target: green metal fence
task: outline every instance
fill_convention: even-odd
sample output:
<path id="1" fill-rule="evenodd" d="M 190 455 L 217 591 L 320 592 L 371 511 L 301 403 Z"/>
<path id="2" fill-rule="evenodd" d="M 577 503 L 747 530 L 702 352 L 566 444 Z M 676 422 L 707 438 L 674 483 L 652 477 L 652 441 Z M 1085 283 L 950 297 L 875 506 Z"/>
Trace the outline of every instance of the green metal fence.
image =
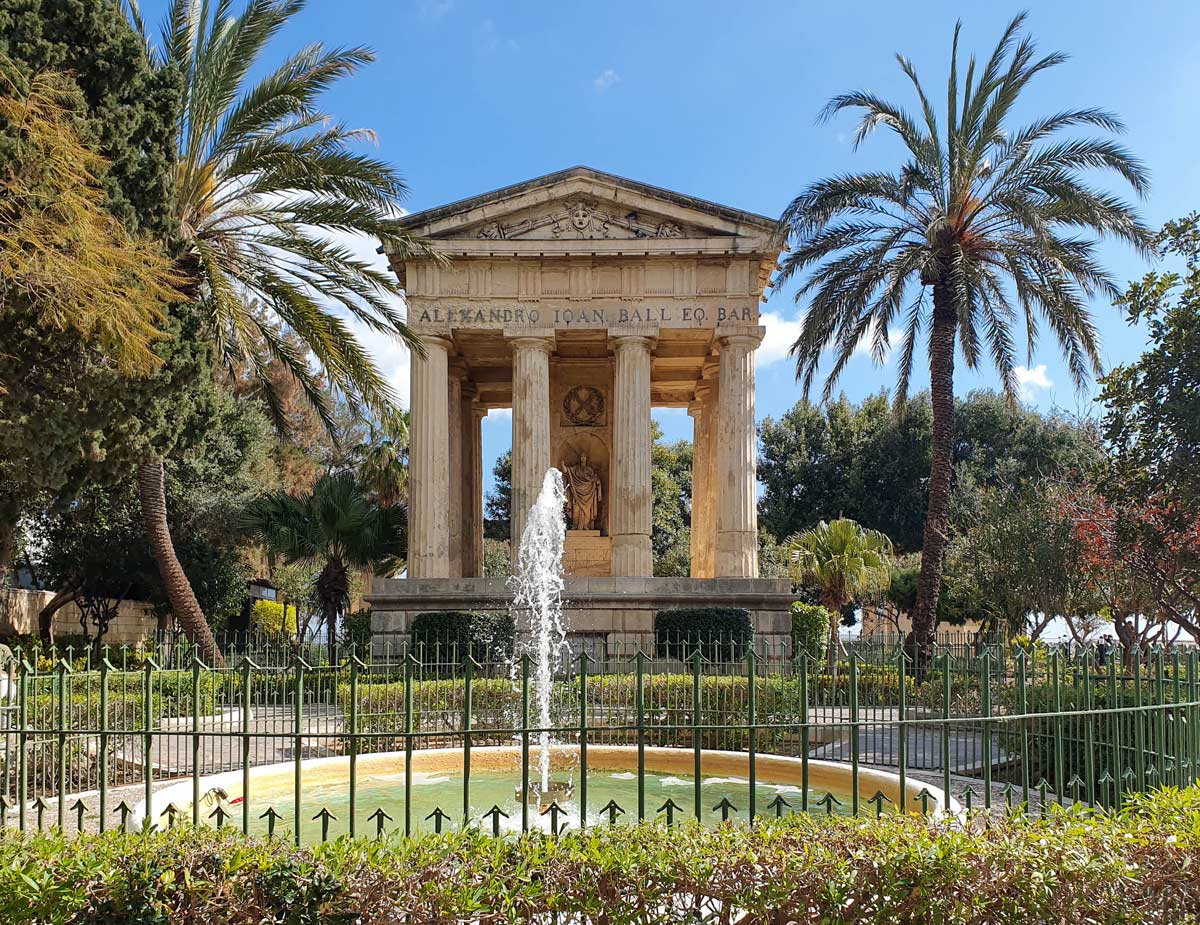
<path id="1" fill-rule="evenodd" d="M 1118 808 L 1129 793 L 1193 782 L 1200 767 L 1200 666 L 1195 650 L 1066 655 L 982 646 L 977 655 L 942 652 L 918 675 L 900 651 L 850 655 L 836 664 L 753 649 L 732 660 L 715 648 L 680 661 L 638 651 L 598 659 L 584 651 L 562 664 L 551 689 L 551 736 L 573 750 L 575 825 L 646 820 L 755 818 L 795 811 L 866 814 L 925 811 L 935 787 L 958 800 L 964 811 L 1048 812 L 1053 804 Z M 486 768 L 487 749 L 505 745 L 516 755 L 508 793 L 526 793 L 537 770 L 537 737 L 543 730 L 532 713 L 531 665 L 435 648 L 384 660 L 361 659 L 349 649 L 335 665 L 309 662 L 299 654 L 262 664 L 249 655 L 220 669 L 172 655 L 169 663 L 17 657 L 0 670 L 0 825 L 27 830 L 57 826 L 67 831 L 138 826 L 137 804 L 155 807 L 149 823 L 228 825 L 303 839 L 476 825 L 499 832 L 506 810 L 497 798 L 496 774 Z M 701 776 L 702 755 L 711 750 L 745 754 L 746 776 L 710 786 Z M 801 764 L 801 786 L 763 789 L 758 774 L 766 755 L 790 756 Z M 505 827 L 559 826 L 565 806 L 519 800 Z M 647 772 L 646 755 L 661 747 L 691 758 L 693 778 L 665 780 Z M 431 785 L 412 760 L 431 749 L 453 749 L 457 773 L 449 782 Z M 828 760 L 847 767 L 849 793 L 811 789 L 809 770 Z M 595 772 L 595 755 L 611 744 L 630 747 L 628 775 Z M 893 798 L 860 785 L 870 769 L 884 769 L 900 781 Z M 167 806 L 155 805 L 154 793 L 171 780 L 187 798 Z M 371 755 L 400 755 L 393 773 L 381 774 Z M 610 795 L 615 777 L 628 777 L 623 796 Z M 331 758 L 339 773 L 332 778 L 315 758 Z M 273 790 L 257 782 L 265 768 L 275 777 Z"/>

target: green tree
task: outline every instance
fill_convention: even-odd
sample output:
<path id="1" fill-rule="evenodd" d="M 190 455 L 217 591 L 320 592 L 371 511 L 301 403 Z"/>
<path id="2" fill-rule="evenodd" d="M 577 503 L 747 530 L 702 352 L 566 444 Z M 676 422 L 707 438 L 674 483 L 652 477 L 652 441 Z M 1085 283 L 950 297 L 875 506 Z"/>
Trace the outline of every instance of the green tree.
<path id="1" fill-rule="evenodd" d="M 512 455 L 510 450 L 501 455 L 493 466 L 493 489 L 486 495 L 484 529 L 485 537 L 492 540 L 507 541 L 511 539 Z"/>
<path id="2" fill-rule="evenodd" d="M 202 606 L 221 624 L 239 610 L 245 598 L 250 570 L 235 523 L 247 501 L 261 490 L 271 438 L 269 422 L 253 405 L 230 397 L 209 376 L 199 386 L 209 390 L 209 402 L 197 416 L 194 438 L 176 449 L 165 467 L 171 531 L 182 538 L 178 546 L 179 558 L 191 578 Z M 123 480 L 114 483 L 90 482 L 74 493 L 70 504 L 44 509 L 29 525 L 37 541 L 31 545 L 31 560 L 39 582 L 58 592 L 58 606 L 80 593 L 96 597 L 136 599 L 151 602 L 164 618 L 171 609 L 141 526 L 139 502 L 132 486 Z M 53 612 L 44 614 L 41 630 L 48 643 Z"/>
<path id="3" fill-rule="evenodd" d="M 920 584 L 913 622 L 915 652 L 924 660 L 934 640 L 937 604 L 948 539 L 954 436 L 954 363 L 960 349 L 968 368 L 978 368 L 989 356 L 1008 395 L 1016 392 L 1018 318 L 1023 322 L 1028 355 L 1032 355 L 1042 322 L 1050 329 L 1078 386 L 1101 367 L 1096 332 L 1086 301 L 1095 294 L 1118 295 L 1114 281 L 1096 259 L 1096 243 L 1082 233 L 1119 239 L 1144 250 L 1150 237 L 1129 204 L 1087 183 L 1085 172 L 1113 171 L 1142 195 L 1149 185 L 1143 168 L 1124 148 L 1108 139 L 1067 137 L 1064 133 L 1082 126 L 1115 133 L 1123 128 L 1117 117 L 1097 109 L 1064 110 L 1020 127 L 1009 125 L 1024 90 L 1034 77 L 1066 60 L 1061 53 L 1039 56 L 1018 15 L 980 71 L 972 58 L 963 81 L 958 62 L 959 25 L 954 30 L 945 113 L 939 116 L 907 58 L 898 59 L 921 104 L 920 118 L 866 91 L 835 96 L 824 110 L 826 118 L 847 109 L 862 111 L 856 146 L 881 125 L 894 131 L 907 156 L 900 170 L 839 176 L 814 182 L 788 205 L 780 222 L 792 243 L 776 283 L 812 269 L 796 298 L 808 300 L 803 328 L 791 351 L 806 390 L 810 387 L 827 346 L 833 345 L 835 358 L 826 383 L 827 396 L 861 341 L 867 340 L 877 360 L 890 350 L 893 324 L 904 330 L 898 352 L 899 398 L 905 399 L 919 341 L 927 334 L 933 416 L 931 465 Z"/>
<path id="4" fill-rule="evenodd" d="M 407 552 L 407 521 L 403 507 L 386 507 L 372 501 L 363 485 L 350 472 L 324 475 L 307 494 L 297 496 L 282 491 L 260 497 L 247 506 L 242 522 L 249 535 L 289 563 L 307 562 L 321 566 L 312 585 L 332 651 L 336 644 L 338 629 L 350 608 L 351 569 L 382 568 L 404 558 Z"/>
<path id="5" fill-rule="evenodd" d="M 679 441 L 669 444 L 663 442 L 661 429 L 656 422 L 652 422 L 651 476 L 653 497 L 651 542 L 654 559 L 654 574 L 660 576 L 687 576 L 690 572 L 690 541 L 692 445 L 687 441 Z"/>
<path id="6" fill-rule="evenodd" d="M 160 373 L 148 383 L 131 382 L 115 374 L 110 357 L 71 331 L 45 324 L 40 308 L 22 303 L 7 289 L 2 293 L 4 344 L 0 352 L 0 586 L 9 566 L 17 522 L 38 505 L 66 499 L 97 469 L 115 473 L 131 440 L 170 446 L 185 414 L 174 414 L 165 434 L 155 434 L 168 383 L 190 380 L 194 372 L 190 362 L 177 362 L 187 350 L 160 342 L 155 350 Z M 169 226 L 167 215 L 173 171 L 173 128 L 176 118 L 178 75 L 152 68 L 140 41 L 115 4 L 104 0 L 0 0 L 0 55 L 13 82 L 27 84 L 48 70 L 72 74 L 74 87 L 62 87 L 58 103 L 69 110 L 80 140 L 104 162 L 90 161 L 105 192 L 107 209 L 122 222 L 128 235 L 162 235 Z M 0 173 L 11 176 L 22 168 L 22 146 L 29 142 L 6 121 L 0 127 Z M 179 319 L 172 319 L 170 334 L 178 333 Z"/>
<path id="7" fill-rule="evenodd" d="M 956 502 L 955 518 L 960 531 L 950 546 L 947 568 L 954 573 L 958 588 L 970 587 L 976 593 L 978 609 L 975 616 L 1010 635 L 1026 634 L 1035 640 L 1056 615 L 1072 619 L 1094 611 L 1101 605 L 1089 592 L 1083 566 L 1083 550 L 1061 502 L 1064 490 L 1048 480 L 1018 489 L 982 487 Z"/>
<path id="8" fill-rule="evenodd" d="M 929 466 L 930 418 L 928 400 L 921 395 L 891 409 L 885 392 L 854 405 L 843 397 L 819 406 L 802 399 L 778 420 L 767 418 L 759 427 L 761 449 L 758 476 L 764 490 L 759 505 L 761 524 L 779 538 L 814 526 L 820 520 L 843 515 L 894 537 L 898 549 L 909 550 L 919 547 L 924 516 L 925 486 Z"/>
<path id="9" fill-rule="evenodd" d="M 1145 323 L 1151 346 L 1135 362 L 1115 368 L 1104 380 L 1100 399 L 1106 408 L 1102 424 L 1110 454 L 1095 478 L 1104 516 L 1089 514 L 1087 519 L 1108 524 L 1097 547 L 1109 548 L 1111 559 L 1132 575 L 1129 582 L 1151 589 L 1157 621 L 1170 621 L 1200 636 L 1200 216 L 1194 213 L 1179 221 L 1166 224 L 1156 240 L 1162 257 L 1183 262 L 1177 269 L 1150 273 L 1130 285 L 1119 301 L 1131 323 Z"/>
<path id="10" fill-rule="evenodd" d="M 803 399 L 777 420 L 767 418 L 760 426 L 760 523 L 776 536 L 787 536 L 840 513 L 889 535 L 902 553 L 920 550 L 923 535 L 932 435 L 929 395 L 922 393 L 890 409 L 885 391 L 854 405 L 843 398 L 817 406 Z M 991 391 L 974 391 L 956 402 L 956 438 L 953 451 L 955 493 L 960 485 L 1022 487 L 1049 478 L 1061 480 L 1081 475 L 1100 459 L 1099 437 L 1091 426 L 1030 410 Z"/>
<path id="11" fill-rule="evenodd" d="M 878 531 L 864 528 L 850 518 L 840 518 L 829 522 L 821 521 L 813 528 L 790 537 L 786 543 L 796 583 L 820 589 L 820 605 L 838 614 L 846 604 L 887 589 L 890 577 L 893 546 L 887 536 Z M 829 660 L 831 671 L 836 671 L 838 649 L 838 620 L 830 621 Z"/>
<path id="12" fill-rule="evenodd" d="M 264 400 L 280 427 L 286 424 L 270 361 L 282 363 L 331 431 L 336 425 L 331 393 L 360 401 L 381 421 L 395 414 L 393 391 L 344 320 L 348 316 L 421 349 L 399 314 L 399 280 L 356 257 L 338 238 L 362 234 L 401 254 L 418 246 L 401 226 L 399 204 L 407 191 L 398 173 L 385 162 L 354 151 L 356 143 L 371 133 L 350 128 L 321 110 L 323 93 L 374 59 L 366 48 L 333 49 L 310 44 L 257 80 L 252 80 L 268 44 L 304 6 L 302 0 L 250 2 L 239 16 L 230 7 L 173 0 L 165 18 L 157 58 L 161 69 L 182 75 L 181 105 L 176 129 L 178 159 L 170 233 L 180 241 L 181 263 L 208 317 L 207 335 L 229 365 L 238 362 L 260 380 Z M 137 476 L 146 529 L 178 619 L 191 638 L 204 636 L 204 615 L 175 554 L 167 522 L 162 455 L 146 454 Z"/>

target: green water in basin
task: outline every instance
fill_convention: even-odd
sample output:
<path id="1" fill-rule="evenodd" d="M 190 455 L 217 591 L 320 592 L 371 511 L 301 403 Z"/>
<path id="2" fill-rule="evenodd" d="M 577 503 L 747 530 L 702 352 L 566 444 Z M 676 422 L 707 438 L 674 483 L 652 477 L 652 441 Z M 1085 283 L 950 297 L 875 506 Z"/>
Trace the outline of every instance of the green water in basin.
<path id="1" fill-rule="evenodd" d="M 463 825 L 463 788 L 460 776 L 413 772 L 410 814 L 413 833 L 434 832 L 435 820 L 429 817 L 439 808 L 450 818 L 443 820 L 443 831 L 457 830 Z M 483 816 L 495 805 L 509 815 L 499 818 L 502 832 L 519 832 L 522 828 L 522 807 L 514 794 L 520 776 L 509 771 L 472 772 L 470 783 L 470 825 L 491 831 L 492 820 Z M 356 835 L 374 835 L 378 821 L 371 818 L 380 808 L 392 818 L 384 823 L 386 831 L 404 831 L 405 807 L 403 773 L 368 776 L 360 772 L 357 789 Z M 609 814 L 602 809 L 612 800 L 625 812 L 617 815 L 616 824 L 631 824 L 638 819 L 638 791 L 636 773 L 595 770 L 588 773 L 587 806 L 588 826 L 609 824 Z M 349 817 L 348 782 L 306 785 L 301 797 L 302 841 L 309 843 L 321 840 L 323 822 L 315 816 L 324 808 L 332 814 L 326 835 L 331 839 L 348 832 Z M 676 822 L 695 818 L 694 780 L 691 776 L 644 774 L 645 819 L 666 821 L 665 802 L 674 801 Z M 725 799 L 736 808 L 728 811 L 729 819 L 748 820 L 750 805 L 748 780 L 714 776 L 701 778 L 701 819 L 708 825 L 718 824 L 723 817 L 718 805 Z M 251 833 L 266 833 L 269 822 L 259 817 L 271 807 L 283 817 L 276 822 L 276 836 L 294 831 L 294 793 L 255 789 L 252 783 L 250 797 Z M 774 816 L 777 809 L 770 804 L 779 796 L 788 802 L 782 813 L 802 809 L 801 787 L 758 782 L 755 789 L 758 816 Z M 579 775 L 574 776 L 575 796 L 564 803 L 558 823 L 569 831 L 579 829 Z M 529 829 L 549 830 L 550 818 L 529 804 Z M 809 789 L 809 812 L 825 814 L 826 791 Z M 242 809 L 240 801 L 226 807 L 231 815 L 225 824 L 241 827 Z M 833 812 L 850 813 L 852 800 L 848 794 L 833 794 L 842 805 L 834 804 Z M 862 805 L 859 812 L 874 812 L 874 805 Z M 556 772 L 555 779 L 565 779 L 571 775 Z"/>

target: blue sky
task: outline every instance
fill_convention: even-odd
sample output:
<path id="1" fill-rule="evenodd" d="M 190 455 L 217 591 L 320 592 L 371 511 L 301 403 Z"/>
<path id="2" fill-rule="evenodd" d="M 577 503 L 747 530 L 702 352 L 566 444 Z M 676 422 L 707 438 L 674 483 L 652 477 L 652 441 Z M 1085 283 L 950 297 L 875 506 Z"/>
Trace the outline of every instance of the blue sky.
<path id="1" fill-rule="evenodd" d="M 373 46 L 380 58 L 373 66 L 331 91 L 326 105 L 339 119 L 376 130 L 380 154 L 397 165 L 412 187 L 408 207 L 417 211 L 579 163 L 774 217 L 805 183 L 833 172 L 896 166 L 897 145 L 880 133 L 856 153 L 849 144 L 851 116 L 818 126 L 815 115 L 831 94 L 865 88 L 912 107 L 912 94 L 893 57 L 899 51 L 913 59 L 930 94 L 942 99 L 953 21 L 964 18 L 963 50 L 986 56 L 1010 16 L 1029 7 L 1029 28 L 1043 49 L 1067 51 L 1072 60 L 1034 82 L 1018 113 L 1029 118 L 1066 108 L 1100 106 L 1118 112 L 1129 128 L 1125 141 L 1151 170 L 1153 190 L 1141 208 L 1153 225 L 1200 207 L 1200 160 L 1195 155 L 1200 59 L 1200 3 L 1105 0 L 1024 4 L 898 3 L 700 2 L 471 2 L 467 0 L 313 0 L 273 45 L 276 59 L 309 42 Z M 786 289 L 763 306 L 769 331 L 758 367 L 758 416 L 777 416 L 799 398 L 792 369 L 782 354 L 795 334 L 800 310 Z M 1088 409 L 1091 393 L 1077 394 L 1049 341 L 1029 365 L 1026 399 L 1039 408 Z M 1095 305 L 1108 365 L 1136 358 L 1145 341 L 1106 304 Z M 894 368 L 874 366 L 866 354 L 853 360 L 840 383 L 854 400 L 893 384 Z M 1114 244 L 1101 252 L 1118 280 L 1140 276 L 1147 267 L 1130 251 Z M 406 397 L 407 359 L 396 347 L 372 339 L 372 348 Z M 485 467 L 509 445 L 509 420 L 494 415 L 485 422 Z M 655 412 L 669 439 L 690 438 L 690 419 L 681 412 Z M 992 370 L 970 375 L 960 367 L 959 390 L 996 384 Z M 157 22 L 163 3 L 143 3 L 149 21 Z"/>

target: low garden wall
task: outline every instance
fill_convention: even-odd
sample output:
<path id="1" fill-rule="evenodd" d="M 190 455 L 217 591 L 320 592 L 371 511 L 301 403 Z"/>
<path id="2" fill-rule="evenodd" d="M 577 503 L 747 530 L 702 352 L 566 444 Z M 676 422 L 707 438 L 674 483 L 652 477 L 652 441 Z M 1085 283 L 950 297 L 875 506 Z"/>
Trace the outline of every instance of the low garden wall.
<path id="1" fill-rule="evenodd" d="M 0 638 L 13 637 L 36 637 L 38 633 L 38 619 L 40 611 L 50 603 L 54 596 L 53 592 L 14 589 L 0 592 Z M 111 645 L 134 644 L 155 634 L 157 618 L 149 604 L 138 601 L 122 601 L 105 637 L 105 642 Z M 81 611 L 75 603 L 69 603 L 56 611 L 53 626 L 56 637 L 77 637 L 82 634 Z M 94 634 L 95 628 L 89 626 L 89 634 Z"/>

